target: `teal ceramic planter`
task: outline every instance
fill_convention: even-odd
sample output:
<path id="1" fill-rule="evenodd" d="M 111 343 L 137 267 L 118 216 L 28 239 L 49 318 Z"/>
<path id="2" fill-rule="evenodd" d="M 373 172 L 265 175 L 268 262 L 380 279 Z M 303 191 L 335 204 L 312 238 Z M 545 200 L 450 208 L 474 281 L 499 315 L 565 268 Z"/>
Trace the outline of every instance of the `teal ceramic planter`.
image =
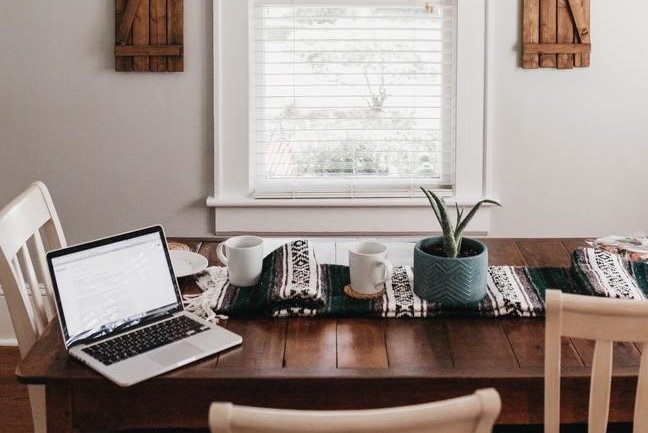
<path id="1" fill-rule="evenodd" d="M 488 251 L 486 245 L 474 239 L 463 238 L 463 245 L 477 251 L 479 254 L 470 257 L 452 258 L 432 255 L 423 251 L 429 246 L 442 243 L 443 239 L 439 237 L 432 237 L 423 239 L 416 243 L 414 250 L 414 265 L 413 269 L 414 283 L 414 291 L 419 297 L 428 301 L 441 303 L 446 306 L 459 306 L 481 301 L 486 295 L 488 265 Z"/>

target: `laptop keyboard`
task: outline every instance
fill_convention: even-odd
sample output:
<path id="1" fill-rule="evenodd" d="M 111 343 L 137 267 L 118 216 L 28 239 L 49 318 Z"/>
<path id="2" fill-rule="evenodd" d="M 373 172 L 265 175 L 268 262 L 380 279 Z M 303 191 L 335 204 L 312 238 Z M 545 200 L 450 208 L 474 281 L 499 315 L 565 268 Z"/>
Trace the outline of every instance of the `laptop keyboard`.
<path id="1" fill-rule="evenodd" d="M 204 331 L 210 328 L 186 316 L 183 315 L 158 323 L 88 347 L 82 350 L 107 366 L 123 360 L 188 337 Z"/>

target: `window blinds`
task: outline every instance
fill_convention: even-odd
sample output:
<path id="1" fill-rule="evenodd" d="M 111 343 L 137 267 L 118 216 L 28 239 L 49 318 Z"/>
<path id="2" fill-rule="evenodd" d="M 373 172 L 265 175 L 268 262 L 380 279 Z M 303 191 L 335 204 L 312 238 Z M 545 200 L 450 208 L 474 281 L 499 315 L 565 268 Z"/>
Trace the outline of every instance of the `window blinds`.
<path id="1" fill-rule="evenodd" d="M 251 128 L 255 197 L 402 197 L 418 194 L 420 185 L 433 186 L 439 189 L 450 188 L 453 182 L 455 121 L 456 15 L 452 0 L 421 1 L 409 0 L 282 0 L 253 0 L 251 47 Z"/>

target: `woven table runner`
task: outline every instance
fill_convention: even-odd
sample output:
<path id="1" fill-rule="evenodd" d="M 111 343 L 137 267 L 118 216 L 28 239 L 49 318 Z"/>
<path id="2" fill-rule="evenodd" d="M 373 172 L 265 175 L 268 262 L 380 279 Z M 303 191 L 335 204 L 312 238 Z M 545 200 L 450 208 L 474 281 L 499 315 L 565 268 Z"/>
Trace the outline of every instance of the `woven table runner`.
<path id="1" fill-rule="evenodd" d="M 648 299 L 648 266 L 642 262 L 628 262 L 613 254 L 590 247 L 573 251 L 571 267 L 542 267 L 490 266 L 488 270 L 487 295 L 481 302 L 457 307 L 449 307 L 421 299 L 414 293 L 412 268 L 408 266 L 396 266 L 391 280 L 387 282 L 383 296 L 372 299 L 355 299 L 344 294 L 344 287 L 350 283 L 348 266 L 317 263 L 308 240 L 298 240 L 281 246 L 264 259 L 261 281 L 256 287 L 237 287 L 228 283 L 226 267 L 210 267 L 196 278 L 197 285 L 204 291 L 200 295 L 185 295 L 186 309 L 210 320 L 225 316 L 235 317 L 269 315 L 277 317 L 291 316 L 417 318 L 440 316 L 491 317 L 505 316 L 536 317 L 544 315 L 544 295 L 547 288 L 559 289 L 565 292 L 599 296 L 639 299 Z"/>

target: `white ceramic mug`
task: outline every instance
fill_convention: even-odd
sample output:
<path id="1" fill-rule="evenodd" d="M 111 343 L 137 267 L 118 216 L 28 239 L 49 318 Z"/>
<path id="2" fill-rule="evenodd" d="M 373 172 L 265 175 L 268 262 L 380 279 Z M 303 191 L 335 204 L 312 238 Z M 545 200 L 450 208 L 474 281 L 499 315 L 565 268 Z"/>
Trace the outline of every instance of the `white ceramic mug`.
<path id="1" fill-rule="evenodd" d="M 359 294 L 369 296 L 380 294 L 384 289 L 385 282 L 391 278 L 393 271 L 393 267 L 391 263 L 387 258 L 387 247 L 382 243 L 371 241 L 364 241 L 349 249 L 349 260 L 351 287 L 353 291 Z"/>
<path id="2" fill-rule="evenodd" d="M 257 236 L 244 235 L 230 238 L 218 245 L 217 250 L 217 257 L 228 269 L 228 274 L 230 283 L 235 286 L 244 287 L 254 286 L 259 282 L 261 275 L 263 259 L 263 239 Z"/>

